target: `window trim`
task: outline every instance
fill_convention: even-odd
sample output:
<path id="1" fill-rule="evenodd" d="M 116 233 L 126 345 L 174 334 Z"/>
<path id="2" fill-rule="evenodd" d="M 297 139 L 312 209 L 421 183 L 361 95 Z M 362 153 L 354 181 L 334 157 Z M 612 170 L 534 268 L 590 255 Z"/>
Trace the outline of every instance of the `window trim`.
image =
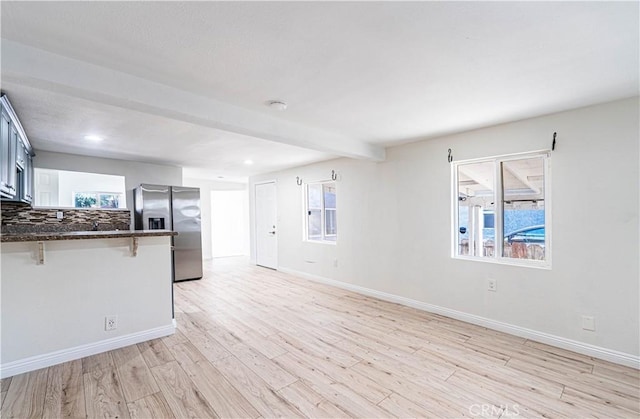
<path id="1" fill-rule="evenodd" d="M 309 216 L 308 212 L 309 210 L 308 203 L 309 185 L 322 185 L 328 183 L 333 183 L 336 190 L 336 196 L 337 194 L 337 182 L 334 180 L 329 179 L 325 180 L 321 180 L 303 183 L 303 200 L 303 241 L 307 243 L 337 245 L 337 229 L 335 234 L 330 235 L 326 234 L 325 225 L 326 209 L 324 203 L 324 192 L 322 188 L 321 189 L 322 207 L 320 207 L 322 239 L 309 239 Z M 337 223 L 337 198 L 335 208 L 329 208 L 335 210 L 336 216 L 336 225 Z M 335 240 L 325 240 L 326 235 L 327 236 L 335 237 Z"/>
<path id="2" fill-rule="evenodd" d="M 551 185 L 551 151 L 547 149 L 528 152 L 517 153 L 454 161 L 450 163 L 451 177 L 451 239 L 451 259 L 481 262 L 550 270 L 552 266 L 552 231 L 551 216 L 552 212 Z M 536 157 L 543 157 L 544 183 L 545 192 L 544 197 L 545 219 L 545 260 L 537 260 L 510 258 L 502 255 L 504 238 L 503 225 L 504 221 L 503 214 L 503 201 L 504 203 L 502 184 L 502 167 L 500 163 L 510 161 Z M 458 189 L 458 167 L 465 164 L 486 162 L 489 161 L 494 162 L 494 200 L 496 204 L 494 209 L 495 219 L 495 248 L 493 257 L 462 255 L 457 254 L 459 250 L 458 235 L 459 228 Z"/>

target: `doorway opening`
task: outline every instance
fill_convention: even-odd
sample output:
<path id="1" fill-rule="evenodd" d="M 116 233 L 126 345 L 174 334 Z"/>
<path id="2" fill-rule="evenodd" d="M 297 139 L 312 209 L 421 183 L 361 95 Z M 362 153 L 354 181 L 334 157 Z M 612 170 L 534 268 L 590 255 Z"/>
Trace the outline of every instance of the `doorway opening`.
<path id="1" fill-rule="evenodd" d="M 217 258 L 237 256 L 248 256 L 249 252 L 249 229 L 248 200 L 247 191 L 236 190 L 232 191 L 211 191 L 211 202 L 212 220 L 211 224 L 212 244 L 212 257 Z"/>

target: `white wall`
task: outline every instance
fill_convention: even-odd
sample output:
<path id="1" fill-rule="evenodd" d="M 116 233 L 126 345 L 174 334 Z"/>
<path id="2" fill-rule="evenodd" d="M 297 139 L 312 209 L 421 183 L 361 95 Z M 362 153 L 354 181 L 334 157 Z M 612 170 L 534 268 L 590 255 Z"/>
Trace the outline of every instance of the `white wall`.
<path id="1" fill-rule="evenodd" d="M 256 181 L 277 179 L 279 238 L 278 247 L 279 269 L 299 272 L 416 300 L 431 305 L 527 329 L 637 357 L 640 353 L 639 294 L 639 136 L 638 97 L 386 149 L 388 158 L 382 163 L 340 159 L 250 178 L 250 191 Z M 456 160 L 460 160 L 550 148 L 553 131 L 558 131 L 558 146 L 551 156 L 553 269 L 547 270 L 451 259 L 451 170 L 446 158 L 450 147 Z M 341 175 L 337 183 L 338 241 L 336 245 L 303 243 L 302 187 L 296 186 L 296 175 L 307 181 L 328 179 L 333 168 Z M 596 316 L 596 332 L 581 330 L 581 315 Z M 487 278 L 497 278 L 498 292 L 487 292 Z M 255 241 L 252 236 L 252 259 L 255 260 Z M 251 202 L 252 224 L 255 209 Z"/>
<path id="2" fill-rule="evenodd" d="M 183 186 L 200 188 L 201 205 L 202 250 L 204 259 L 208 260 L 213 257 L 212 248 L 212 222 L 211 193 L 213 191 L 238 190 L 241 191 L 247 191 L 247 184 L 241 183 L 218 181 L 205 179 L 183 178 Z"/>
<path id="3" fill-rule="evenodd" d="M 182 168 L 173 166 L 153 164 L 122 160 L 82 156 L 69 154 L 43 151 L 36 150 L 36 155 L 34 159 L 34 168 L 53 169 L 125 176 L 126 198 L 129 209 L 133 210 L 133 189 L 142 183 L 182 186 Z"/>

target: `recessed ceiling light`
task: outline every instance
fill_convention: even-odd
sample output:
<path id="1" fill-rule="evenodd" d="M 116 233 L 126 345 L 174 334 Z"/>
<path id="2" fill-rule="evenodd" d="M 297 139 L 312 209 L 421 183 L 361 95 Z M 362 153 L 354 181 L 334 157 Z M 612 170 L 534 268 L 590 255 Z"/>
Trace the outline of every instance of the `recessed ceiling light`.
<path id="1" fill-rule="evenodd" d="M 286 102 L 279 100 L 272 100 L 267 102 L 267 105 L 272 108 L 277 110 L 282 111 L 286 110 L 288 106 Z"/>
<path id="2" fill-rule="evenodd" d="M 247 165 L 252 165 L 254 162 L 252 160 L 248 159 L 244 161 L 244 164 Z"/>
<path id="3" fill-rule="evenodd" d="M 103 137 L 96 135 L 88 135 L 84 136 L 85 141 L 86 140 L 93 141 L 97 142 L 105 140 L 104 139 Z"/>

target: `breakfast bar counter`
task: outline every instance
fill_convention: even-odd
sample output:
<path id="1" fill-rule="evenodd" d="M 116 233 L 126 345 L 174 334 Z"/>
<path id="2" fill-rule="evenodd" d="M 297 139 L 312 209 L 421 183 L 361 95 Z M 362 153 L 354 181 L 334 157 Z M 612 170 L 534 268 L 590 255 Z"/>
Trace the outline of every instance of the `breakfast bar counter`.
<path id="1" fill-rule="evenodd" d="M 161 236 L 174 236 L 179 233 L 169 230 L 112 230 L 108 231 L 83 231 L 61 232 L 35 232 L 13 233 L 3 233 L 1 236 L 1 242 L 20 242 L 41 241 L 64 240 L 99 239 L 118 238 L 148 237 Z"/>
<path id="2" fill-rule="evenodd" d="M 1 247 L 1 342 L 0 377 L 6 377 L 160 337 L 174 333 L 172 294 L 172 237 L 177 233 L 167 230 L 136 231 L 126 230 L 97 231 L 3 233 Z"/>

